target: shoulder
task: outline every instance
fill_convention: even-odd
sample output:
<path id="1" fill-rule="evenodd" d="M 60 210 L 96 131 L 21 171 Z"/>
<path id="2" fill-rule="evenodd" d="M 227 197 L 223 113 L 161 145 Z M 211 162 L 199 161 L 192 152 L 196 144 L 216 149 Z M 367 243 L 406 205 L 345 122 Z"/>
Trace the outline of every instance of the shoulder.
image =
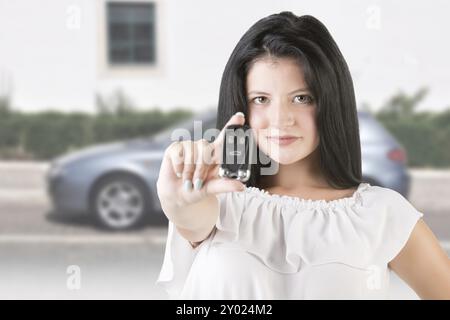
<path id="1" fill-rule="evenodd" d="M 365 190 L 361 193 L 364 198 L 366 205 L 369 206 L 382 205 L 390 209 L 394 208 L 398 209 L 415 210 L 414 206 L 411 203 L 406 197 L 399 192 L 393 189 L 385 187 L 369 185 Z"/>
<path id="2" fill-rule="evenodd" d="M 423 299 L 450 299 L 450 263 L 447 254 L 440 244 L 438 240 L 431 230 L 423 220 L 419 220 L 409 236 L 407 241 L 389 263 L 389 267 L 396 273 Z"/>
<path id="3" fill-rule="evenodd" d="M 419 220 L 423 217 L 423 213 L 414 206 L 407 198 L 397 191 L 389 188 L 375 186 L 371 186 L 370 190 L 366 195 L 366 207 L 375 209 L 372 213 L 377 215 L 378 230 L 380 235 L 377 253 L 383 260 L 389 262 L 396 256 L 405 245 L 412 234 L 418 224 Z"/>
<path id="4" fill-rule="evenodd" d="M 418 219 L 423 217 L 423 213 L 419 210 L 403 195 L 397 191 L 389 188 L 377 186 L 370 186 L 367 191 L 368 192 L 363 193 L 364 202 L 363 207 L 376 210 L 382 215 L 384 221 L 393 224 L 390 226 L 386 226 L 396 229 L 401 230 L 401 229 L 410 231 L 411 227 L 416 223 Z"/>

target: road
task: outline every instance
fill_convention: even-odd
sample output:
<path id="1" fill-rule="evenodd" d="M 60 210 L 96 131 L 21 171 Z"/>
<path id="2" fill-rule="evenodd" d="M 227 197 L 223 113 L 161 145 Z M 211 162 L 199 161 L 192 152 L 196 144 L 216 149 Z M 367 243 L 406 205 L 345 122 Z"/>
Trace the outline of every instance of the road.
<path id="1" fill-rule="evenodd" d="M 164 225 L 159 227 L 149 226 L 141 230 L 128 233 L 111 233 L 95 229 L 87 218 L 70 218 L 62 219 L 52 213 L 50 204 L 45 191 L 44 174 L 47 167 L 46 163 L 0 163 L 0 299 L 167 299 L 166 293 L 154 286 L 162 262 L 167 231 Z M 419 211 L 423 212 L 425 220 L 437 236 L 446 250 L 450 254 L 450 171 L 420 170 L 410 170 L 413 180 L 410 201 Z M 391 297 L 395 299 L 417 299 L 417 295 L 392 273 L 392 288 Z M 80 282 L 72 281 L 75 273 L 80 275 Z"/>

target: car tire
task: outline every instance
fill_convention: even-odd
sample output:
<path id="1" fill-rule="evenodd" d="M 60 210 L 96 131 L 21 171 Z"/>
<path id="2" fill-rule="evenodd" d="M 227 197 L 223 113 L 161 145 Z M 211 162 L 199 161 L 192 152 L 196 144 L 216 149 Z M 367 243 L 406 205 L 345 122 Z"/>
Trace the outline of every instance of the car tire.
<path id="1" fill-rule="evenodd" d="M 115 174 L 102 179 L 95 186 L 90 198 L 90 210 L 97 227 L 111 231 L 121 231 L 137 229 L 143 226 L 149 212 L 148 189 L 139 178 L 125 174 Z"/>

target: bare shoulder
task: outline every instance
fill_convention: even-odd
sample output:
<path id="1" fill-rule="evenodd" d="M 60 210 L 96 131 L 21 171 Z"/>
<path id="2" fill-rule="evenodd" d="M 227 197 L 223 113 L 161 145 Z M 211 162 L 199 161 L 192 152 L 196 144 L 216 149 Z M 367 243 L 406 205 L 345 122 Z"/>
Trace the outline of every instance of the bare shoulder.
<path id="1" fill-rule="evenodd" d="M 423 299 L 450 299 L 450 261 L 446 253 L 433 233 L 423 219 L 419 219 L 412 232 L 406 244 L 399 253 L 388 265 L 401 278 Z"/>

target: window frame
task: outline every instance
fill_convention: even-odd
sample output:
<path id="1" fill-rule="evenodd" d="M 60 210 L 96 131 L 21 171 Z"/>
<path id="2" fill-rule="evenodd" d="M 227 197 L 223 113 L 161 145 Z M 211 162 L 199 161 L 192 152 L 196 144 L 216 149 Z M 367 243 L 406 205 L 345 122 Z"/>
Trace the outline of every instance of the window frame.
<path id="1" fill-rule="evenodd" d="M 153 65 L 157 63 L 155 51 L 156 47 L 156 41 L 155 26 L 156 22 L 155 11 L 155 3 L 144 1 L 116 1 L 111 1 L 106 4 L 107 16 L 107 55 L 108 63 L 112 65 Z M 123 16 L 119 17 L 114 15 L 118 10 L 122 10 L 126 13 L 130 14 L 134 11 L 143 10 L 147 10 L 145 19 L 140 18 L 136 19 L 131 16 Z M 115 28 L 124 28 L 125 39 L 117 39 L 112 30 Z M 127 56 L 124 60 L 114 57 L 114 51 L 122 49 Z M 146 38 L 140 39 L 136 33 L 139 27 L 145 27 Z M 140 61 L 138 57 L 138 48 L 145 48 L 150 51 L 145 53 L 145 57 Z"/>
<path id="2" fill-rule="evenodd" d="M 98 78 L 124 77 L 137 77 L 162 76 L 165 74 L 166 64 L 165 57 L 167 56 L 166 52 L 166 43 L 165 41 L 167 32 L 165 26 L 162 22 L 166 20 L 166 9 L 165 0 L 97 0 L 97 67 L 97 74 Z M 109 58 L 108 30 L 109 26 L 107 5 L 111 3 L 152 3 L 154 7 L 154 26 L 154 63 L 110 63 Z"/>

